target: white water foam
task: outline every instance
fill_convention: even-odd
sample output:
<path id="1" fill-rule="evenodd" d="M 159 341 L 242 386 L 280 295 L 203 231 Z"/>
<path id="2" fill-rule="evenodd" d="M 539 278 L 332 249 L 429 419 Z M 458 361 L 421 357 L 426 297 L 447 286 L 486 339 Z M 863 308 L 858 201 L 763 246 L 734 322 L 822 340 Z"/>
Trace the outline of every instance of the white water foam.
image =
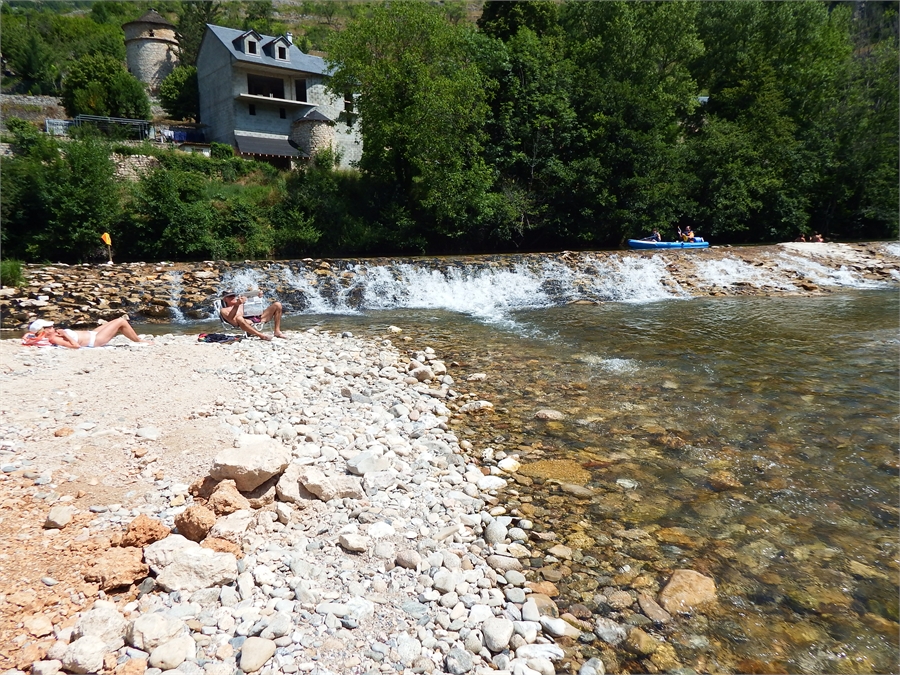
<path id="1" fill-rule="evenodd" d="M 528 309 L 552 306 L 554 303 L 541 287 L 544 279 L 520 264 L 512 269 L 480 269 L 452 267 L 440 270 L 409 264 L 400 264 L 390 267 L 369 267 L 365 274 L 364 305 L 370 309 L 442 309 L 467 314 L 492 322 L 507 320 L 507 312 L 520 309 Z"/>
<path id="2" fill-rule="evenodd" d="M 702 281 L 711 286 L 729 287 L 737 285 L 750 285 L 758 288 L 763 287 L 770 287 L 785 290 L 796 290 L 796 286 L 784 279 L 775 277 L 769 272 L 761 268 L 749 264 L 742 260 L 729 257 L 718 260 L 705 260 L 696 262 L 696 269 L 698 276 Z"/>
<path id="3" fill-rule="evenodd" d="M 894 256 L 900 258 L 900 242 L 896 243 L 889 243 L 884 246 L 885 251 L 889 254 Z"/>
<path id="4" fill-rule="evenodd" d="M 614 255 L 607 258 L 586 257 L 587 268 L 583 277 L 579 281 L 585 285 L 593 299 L 632 303 L 645 303 L 687 296 L 667 269 L 665 260 L 661 257 L 622 257 Z"/>
<path id="5" fill-rule="evenodd" d="M 622 375 L 634 374 L 640 369 L 638 361 L 632 359 L 614 358 L 604 358 L 595 354 L 586 354 L 576 356 L 577 360 L 590 366 L 612 373 Z"/>
<path id="6" fill-rule="evenodd" d="M 184 293 L 183 278 L 183 272 L 177 271 L 172 271 L 168 273 L 171 281 L 170 290 L 170 300 L 172 304 L 170 308 L 172 315 L 172 323 L 185 323 L 186 319 L 178 304 Z"/>
<path id="7" fill-rule="evenodd" d="M 795 272 L 805 277 L 811 281 L 821 286 L 833 286 L 866 289 L 880 288 L 886 286 L 886 282 L 865 279 L 857 273 L 843 265 L 837 270 L 825 266 L 807 258 L 780 253 L 776 260 L 778 268 L 786 272 Z"/>

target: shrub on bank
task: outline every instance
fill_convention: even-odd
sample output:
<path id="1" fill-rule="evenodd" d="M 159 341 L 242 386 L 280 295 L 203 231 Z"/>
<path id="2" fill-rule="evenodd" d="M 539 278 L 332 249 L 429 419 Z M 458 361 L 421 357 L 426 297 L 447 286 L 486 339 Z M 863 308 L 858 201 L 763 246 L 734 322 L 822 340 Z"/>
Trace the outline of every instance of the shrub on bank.
<path id="1" fill-rule="evenodd" d="M 23 285 L 25 280 L 21 261 L 13 259 L 5 259 L 0 262 L 0 285 L 7 287 L 17 287 Z"/>

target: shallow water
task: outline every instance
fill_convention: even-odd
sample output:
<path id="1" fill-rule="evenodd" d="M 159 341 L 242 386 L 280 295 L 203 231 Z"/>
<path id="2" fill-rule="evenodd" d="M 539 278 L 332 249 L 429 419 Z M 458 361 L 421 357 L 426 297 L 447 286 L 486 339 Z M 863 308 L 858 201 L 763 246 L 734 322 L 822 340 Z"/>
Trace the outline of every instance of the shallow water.
<path id="1" fill-rule="evenodd" d="M 580 602 L 597 613 L 607 611 L 594 600 L 608 586 L 656 591 L 673 568 L 691 568 L 715 578 L 720 606 L 706 614 L 682 619 L 663 631 L 682 664 L 702 672 L 896 672 L 898 660 L 898 363 L 900 299 L 895 291 L 849 290 L 822 297 L 680 299 L 536 308 L 478 317 L 440 309 L 389 309 L 342 316 L 309 314 L 285 318 L 285 329 L 318 327 L 383 337 L 388 324 L 401 326 L 411 348 L 434 347 L 449 364 L 460 389 L 494 402 L 495 412 L 456 423 L 453 430 L 473 443 L 476 458 L 487 449 L 518 455 L 525 464 L 540 459 L 572 458 L 588 471 L 595 498 L 578 500 L 561 492 L 551 480 L 511 486 L 506 503 L 577 551 L 560 582 L 561 606 Z M 218 321 L 179 325 L 179 333 L 218 330 Z M 548 407 L 566 414 L 562 421 L 535 420 L 534 412 Z M 560 568 L 561 563 L 545 557 L 531 560 L 534 567 Z M 475 371 L 489 374 L 485 382 L 463 382 Z M 644 672 L 641 662 L 621 662 L 630 672 Z"/>
<path id="2" fill-rule="evenodd" d="M 898 297 L 894 291 L 850 291 L 823 298 L 749 298 L 576 305 L 510 313 L 505 322 L 488 324 L 441 310 L 388 311 L 353 317 L 303 317 L 289 320 L 298 328 L 320 321 L 332 329 L 381 332 L 387 324 L 402 325 L 416 347 L 430 345 L 461 366 L 450 371 L 459 381 L 472 372 L 488 372 L 487 382 L 460 385 L 495 403 L 496 413 L 455 427 L 482 452 L 487 445 L 524 459 L 573 458 L 589 470 L 597 497 L 589 501 L 566 497 L 550 484 L 514 487 L 539 521 L 600 565 L 569 563 L 572 573 L 558 583 L 568 601 L 588 604 L 602 586 L 621 584 L 625 567 L 659 582 L 671 568 L 687 567 L 715 577 L 720 607 L 709 616 L 683 620 L 668 635 L 684 665 L 716 672 L 893 672 L 897 669 L 898 569 L 897 513 L 898 351 Z M 534 419 L 535 411 L 546 408 L 563 411 L 566 419 L 551 423 Z M 623 530 L 644 530 L 650 536 L 632 541 L 615 536 Z"/>

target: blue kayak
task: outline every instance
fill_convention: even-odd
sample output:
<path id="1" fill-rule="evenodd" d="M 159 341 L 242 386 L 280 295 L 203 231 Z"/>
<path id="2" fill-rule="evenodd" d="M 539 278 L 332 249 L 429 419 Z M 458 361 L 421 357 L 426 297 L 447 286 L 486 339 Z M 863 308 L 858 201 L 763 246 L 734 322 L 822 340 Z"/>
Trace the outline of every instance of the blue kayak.
<path id="1" fill-rule="evenodd" d="M 635 249 L 679 249 L 702 248 L 709 248 L 709 242 L 660 242 L 641 240 L 629 239 L 628 242 L 629 247 Z"/>

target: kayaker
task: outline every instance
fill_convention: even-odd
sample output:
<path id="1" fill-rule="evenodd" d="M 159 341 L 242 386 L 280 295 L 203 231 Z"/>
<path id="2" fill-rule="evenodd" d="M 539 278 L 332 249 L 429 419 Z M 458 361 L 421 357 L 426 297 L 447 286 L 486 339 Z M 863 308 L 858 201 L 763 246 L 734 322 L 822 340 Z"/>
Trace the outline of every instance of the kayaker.
<path id="1" fill-rule="evenodd" d="M 683 232 L 679 226 L 678 232 L 684 242 L 701 242 L 705 241 L 702 237 L 696 236 L 688 224 Z"/>
<path id="2" fill-rule="evenodd" d="M 657 228 L 654 228 L 651 235 L 641 240 L 645 241 L 660 242 L 662 241 L 661 236 Z"/>

